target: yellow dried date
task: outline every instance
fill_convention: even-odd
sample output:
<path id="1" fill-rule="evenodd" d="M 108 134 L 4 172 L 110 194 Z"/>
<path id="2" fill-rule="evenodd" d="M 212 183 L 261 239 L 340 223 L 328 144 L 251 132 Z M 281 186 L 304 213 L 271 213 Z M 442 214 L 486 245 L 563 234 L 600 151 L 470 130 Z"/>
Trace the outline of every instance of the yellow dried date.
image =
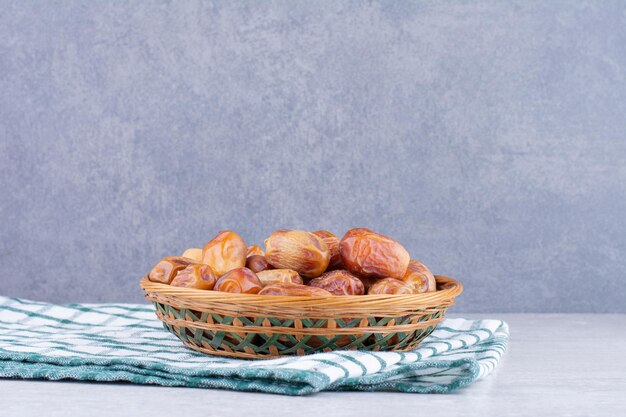
<path id="1" fill-rule="evenodd" d="M 328 266 L 330 255 L 328 247 L 321 238 L 312 233 L 299 230 L 279 230 L 271 234 L 265 241 L 266 252 L 265 256 L 270 265 L 278 269 L 292 269 L 299 273 L 302 277 L 309 278 L 317 277 L 323 273 Z"/>
<path id="2" fill-rule="evenodd" d="M 209 265 L 201 264 L 188 265 L 185 269 L 178 272 L 172 281 L 170 285 L 180 287 L 201 289 L 204 290 L 211 290 L 214 288 L 217 278 L 211 267 Z"/>
<path id="3" fill-rule="evenodd" d="M 319 230 L 312 233 L 321 238 L 328 247 L 330 252 L 330 257 L 328 266 L 326 270 L 342 269 L 343 265 L 339 249 L 339 245 L 340 239 L 336 236 L 330 232 L 325 230 Z"/>
<path id="4" fill-rule="evenodd" d="M 378 281 L 369 288 L 368 294 L 372 295 L 377 294 L 415 294 L 416 292 L 412 286 L 400 280 L 393 278 L 385 278 Z"/>
<path id="5" fill-rule="evenodd" d="M 198 262 L 202 262 L 202 254 L 203 250 L 200 248 L 189 248 L 180 256 L 187 258 L 192 259 Z"/>
<path id="6" fill-rule="evenodd" d="M 401 280 L 412 286 L 416 291 L 418 293 L 432 292 L 436 291 L 436 281 L 434 276 L 432 273 L 424 264 L 417 260 L 410 260 L 406 273 Z"/>
<path id="7" fill-rule="evenodd" d="M 243 239 L 236 233 L 230 230 L 226 230 L 220 232 L 209 242 L 203 247 L 202 263 L 209 265 L 218 276 L 222 276 L 231 270 L 238 268 L 245 267 L 246 261 L 247 247 Z"/>
<path id="8" fill-rule="evenodd" d="M 296 271 L 287 269 L 271 269 L 257 273 L 257 276 L 264 286 L 276 284 L 288 283 L 293 284 L 303 284 L 303 281 L 299 274 Z"/>
<path id="9" fill-rule="evenodd" d="M 256 294 L 262 289 L 262 284 L 256 274 L 248 268 L 243 267 L 231 270 L 218 279 L 213 290 L 233 293 Z"/>
<path id="10" fill-rule="evenodd" d="M 148 274 L 148 279 L 153 282 L 168 284 L 170 284 L 177 273 L 188 266 L 197 262 L 192 259 L 175 256 L 170 256 L 163 259 L 156 264 Z"/>
<path id="11" fill-rule="evenodd" d="M 257 255 L 264 256 L 265 254 L 261 247 L 257 245 L 252 245 L 247 247 L 247 257 L 254 256 L 252 255 Z"/>

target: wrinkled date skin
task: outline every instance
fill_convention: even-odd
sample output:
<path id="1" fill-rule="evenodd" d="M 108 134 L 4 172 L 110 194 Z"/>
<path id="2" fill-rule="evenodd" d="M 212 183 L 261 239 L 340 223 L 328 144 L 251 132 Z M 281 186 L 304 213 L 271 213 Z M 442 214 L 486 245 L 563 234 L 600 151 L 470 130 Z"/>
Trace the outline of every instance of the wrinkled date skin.
<path id="1" fill-rule="evenodd" d="M 249 257 L 253 255 L 257 255 L 264 256 L 265 254 L 263 250 L 257 245 L 252 245 L 247 247 L 247 257 Z"/>
<path id="2" fill-rule="evenodd" d="M 185 257 L 191 259 L 200 263 L 202 262 L 202 249 L 198 248 L 189 248 L 180 256 Z"/>
<path id="3" fill-rule="evenodd" d="M 378 281 L 369 288 L 368 294 L 415 294 L 416 292 L 413 287 L 406 283 L 400 280 L 393 278 L 385 278 Z"/>
<path id="4" fill-rule="evenodd" d="M 271 267 L 263 255 L 252 255 L 247 257 L 246 263 L 246 267 L 256 273 L 270 269 Z"/>
<path id="5" fill-rule="evenodd" d="M 415 289 L 417 293 L 433 292 L 436 291 L 436 281 L 434 276 L 432 273 L 424 264 L 417 260 L 411 260 L 402 281 L 410 285 Z"/>
<path id="6" fill-rule="evenodd" d="M 327 272 L 316 278 L 310 281 L 308 285 L 315 287 L 321 288 L 328 291 L 334 295 L 363 295 L 365 291 L 363 282 L 358 278 L 345 270 L 335 270 Z"/>
<path id="7" fill-rule="evenodd" d="M 403 277 L 406 271 L 410 258 L 409 254 L 403 246 L 398 242 L 388 237 L 377 233 L 365 228 L 358 228 L 349 230 L 340 242 L 340 252 L 343 263 L 347 270 L 358 276 L 383 278 L 390 277 L 399 279 Z"/>
<path id="8" fill-rule="evenodd" d="M 234 269 L 244 267 L 246 263 L 247 247 L 243 239 L 237 233 L 228 230 L 220 232 L 209 242 L 203 247 L 203 254 L 202 263 L 209 265 L 219 277 Z"/>
<path id="9" fill-rule="evenodd" d="M 214 288 L 217 278 L 211 267 L 209 265 L 199 264 L 189 265 L 175 276 L 170 285 L 179 287 L 194 288 L 204 290 L 211 290 Z"/>
<path id="10" fill-rule="evenodd" d="M 330 252 L 327 246 L 321 238 L 309 232 L 297 230 L 280 230 L 274 232 L 265 240 L 266 254 L 265 256 L 270 265 L 278 269 L 292 269 L 299 273 L 302 277 L 312 278 L 320 275 L 327 269 L 330 257 Z"/>
<path id="11" fill-rule="evenodd" d="M 261 282 L 265 286 L 276 284 L 298 284 L 302 285 L 303 281 L 299 274 L 296 271 L 288 269 L 272 269 L 259 272 L 257 275 Z"/>
<path id="12" fill-rule="evenodd" d="M 295 284 L 274 284 L 265 287 L 261 290 L 260 295 L 267 295 L 290 296 L 332 296 L 332 294 L 325 290 L 320 288 L 303 285 Z"/>
<path id="13" fill-rule="evenodd" d="M 247 268 L 243 267 L 244 268 L 238 268 L 230 271 L 218 279 L 213 290 L 232 293 L 255 294 L 259 293 L 263 287 L 261 282 L 254 272 Z"/>
<path id="14" fill-rule="evenodd" d="M 161 259 L 152 269 L 148 275 L 148 279 L 153 282 L 168 284 L 170 284 L 178 272 L 188 267 L 187 266 L 198 263 L 192 259 L 182 257 L 172 256 Z"/>
<path id="15" fill-rule="evenodd" d="M 339 238 L 330 232 L 323 230 L 319 230 L 312 233 L 319 237 L 320 237 L 328 247 L 330 252 L 329 264 L 326 270 L 343 269 L 343 265 L 339 249 Z"/>

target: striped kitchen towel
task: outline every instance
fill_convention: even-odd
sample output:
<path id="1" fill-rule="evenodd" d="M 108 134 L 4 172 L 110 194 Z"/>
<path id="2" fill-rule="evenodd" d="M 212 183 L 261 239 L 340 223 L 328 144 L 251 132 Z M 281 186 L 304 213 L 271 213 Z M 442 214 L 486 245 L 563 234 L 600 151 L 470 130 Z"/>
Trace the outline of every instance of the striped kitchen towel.
<path id="1" fill-rule="evenodd" d="M 271 360 L 240 360 L 201 354 L 187 348 L 174 336 L 165 330 L 155 316 L 153 307 L 148 305 L 102 304 L 81 304 L 59 305 L 0 297 L 0 377 L 10 378 L 67 379 L 94 381 L 126 381 L 134 383 L 174 386 L 218 388 L 295 395 L 303 395 L 326 390 L 359 390 L 370 391 L 387 390 L 422 393 L 449 392 L 486 376 L 493 371 L 506 349 L 508 338 L 508 325 L 500 320 L 445 319 L 417 349 L 409 352 L 338 351 L 301 357 L 287 357 Z"/>

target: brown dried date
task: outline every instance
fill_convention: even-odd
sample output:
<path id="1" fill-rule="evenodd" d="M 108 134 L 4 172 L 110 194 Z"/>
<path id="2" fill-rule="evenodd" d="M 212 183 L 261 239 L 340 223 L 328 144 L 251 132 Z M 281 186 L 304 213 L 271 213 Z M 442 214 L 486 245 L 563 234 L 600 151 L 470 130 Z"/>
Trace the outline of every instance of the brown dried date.
<path id="1" fill-rule="evenodd" d="M 424 264 L 417 260 L 410 260 L 407 270 L 402 280 L 413 287 L 417 293 L 431 292 L 436 291 L 436 281 L 434 276 L 432 273 Z"/>
<path id="2" fill-rule="evenodd" d="M 332 294 L 325 290 L 317 287 L 312 287 L 304 285 L 294 284 L 273 284 L 265 287 L 258 293 L 261 295 L 268 295 L 291 296 L 331 296 Z"/>
<path id="3" fill-rule="evenodd" d="M 358 278 L 345 270 L 335 270 L 327 272 L 316 278 L 310 281 L 308 285 L 324 289 L 335 295 L 363 295 L 365 290 L 363 282 Z"/>
<path id="4" fill-rule="evenodd" d="M 311 278 L 319 276 L 325 271 L 328 266 L 330 256 L 330 252 L 327 246 L 321 238 L 312 233 L 299 230 L 280 230 L 274 232 L 265 240 L 266 254 L 265 256 L 270 265 L 278 269 L 291 269 L 296 271 L 303 277 Z"/>
<path id="5" fill-rule="evenodd" d="M 262 289 L 262 285 L 256 274 L 248 268 L 243 267 L 231 270 L 218 279 L 214 287 L 214 290 L 218 291 L 234 293 L 257 294 Z"/>
<path id="6" fill-rule="evenodd" d="M 211 267 L 218 276 L 223 275 L 229 271 L 238 268 L 244 267 L 246 263 L 247 246 L 242 238 L 236 233 L 229 230 L 219 232 L 210 242 L 203 247 L 203 257 L 202 263 L 207 264 Z"/>
<path id="7" fill-rule="evenodd" d="M 319 230 L 312 233 L 319 237 L 320 237 L 328 247 L 330 252 L 330 257 L 328 266 L 326 270 L 342 269 L 343 266 L 339 249 L 339 238 L 330 232 L 323 230 Z"/>
<path id="8" fill-rule="evenodd" d="M 263 250 L 257 245 L 252 245 L 247 247 L 247 257 L 249 257 L 253 255 L 257 255 L 264 256 L 265 254 Z"/>
<path id="9" fill-rule="evenodd" d="M 276 284 L 288 283 L 295 284 L 303 284 L 303 281 L 299 274 L 296 271 L 288 269 L 271 269 L 257 273 L 257 276 L 264 286 Z"/>
<path id="10" fill-rule="evenodd" d="M 215 274 L 209 265 L 201 264 L 196 264 L 194 265 L 189 265 L 175 276 L 170 285 L 180 287 L 193 288 L 205 290 L 210 290 L 214 288 L 217 279 Z"/>
<path id="11" fill-rule="evenodd" d="M 247 257 L 246 263 L 246 267 L 256 273 L 266 270 L 271 268 L 271 267 L 263 255 L 252 255 Z"/>
<path id="12" fill-rule="evenodd" d="M 401 244 L 393 239 L 365 228 L 357 228 L 349 230 L 340 242 L 340 252 L 343 263 L 347 270 L 358 276 L 384 278 L 382 277 L 402 278 L 406 271 L 410 258 L 409 254 Z"/>
<path id="13" fill-rule="evenodd" d="M 198 263 L 192 259 L 175 256 L 170 256 L 163 259 L 156 264 L 148 274 L 148 279 L 153 282 L 168 284 L 169 285 L 178 272 L 190 265 Z"/>
<path id="14" fill-rule="evenodd" d="M 400 280 L 393 278 L 385 278 L 378 281 L 369 288 L 368 294 L 415 294 L 416 292 L 413 287 L 406 283 Z"/>

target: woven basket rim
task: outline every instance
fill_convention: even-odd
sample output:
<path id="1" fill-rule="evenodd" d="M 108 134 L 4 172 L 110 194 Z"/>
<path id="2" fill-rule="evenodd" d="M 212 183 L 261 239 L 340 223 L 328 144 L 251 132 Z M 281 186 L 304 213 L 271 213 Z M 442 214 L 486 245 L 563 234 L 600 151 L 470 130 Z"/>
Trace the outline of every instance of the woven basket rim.
<path id="1" fill-rule="evenodd" d="M 214 305 L 215 303 L 236 304 L 241 306 L 262 308 L 287 306 L 291 307 L 338 310 L 348 307 L 355 307 L 362 309 L 369 306 L 374 307 L 392 307 L 437 306 L 443 303 L 453 303 L 453 299 L 463 292 L 463 286 L 458 280 L 442 275 L 435 275 L 438 289 L 434 292 L 423 293 L 419 294 L 393 295 L 386 294 L 378 295 L 319 296 L 284 296 L 249 294 L 241 294 L 177 287 L 149 281 L 147 277 L 141 278 L 140 285 L 147 293 L 179 301 L 187 301 L 197 304 L 208 303 Z"/>

